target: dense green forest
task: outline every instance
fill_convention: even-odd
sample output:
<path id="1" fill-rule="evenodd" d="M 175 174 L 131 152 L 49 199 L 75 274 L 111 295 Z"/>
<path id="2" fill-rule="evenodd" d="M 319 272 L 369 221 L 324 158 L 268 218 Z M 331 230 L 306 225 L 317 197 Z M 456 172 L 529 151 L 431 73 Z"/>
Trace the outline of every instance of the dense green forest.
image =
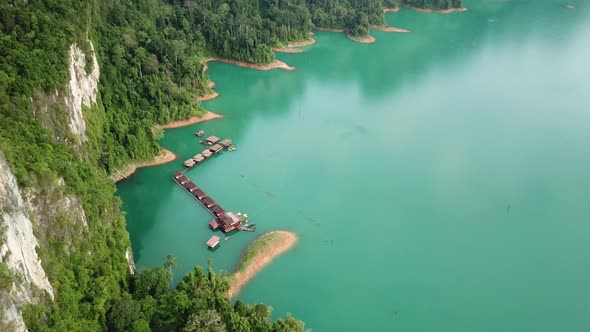
<path id="1" fill-rule="evenodd" d="M 55 302 L 46 299 L 27 308 L 25 317 L 30 331 L 68 330 L 75 331 L 171 331 L 222 331 L 301 331 L 303 324 L 291 318 L 270 323 L 269 308 L 261 305 L 251 307 L 238 302 L 232 307 L 224 296 L 228 280 L 197 268 L 174 289 L 169 289 L 171 269 L 157 268 L 131 277 L 124 254 L 130 246 L 114 185 L 107 176 L 131 161 L 152 158 L 159 150 L 155 125 L 204 113 L 195 97 L 208 92 L 203 60 L 210 56 L 215 56 L 267 64 L 275 59 L 270 47 L 306 39 L 314 26 L 346 28 L 354 35 L 366 35 L 370 24 L 384 24 L 383 8 L 399 6 L 398 0 L 146 0 L 141 1 L 99 0 L 7 0 L 0 2 L 0 150 L 6 157 L 22 188 L 35 190 L 39 196 L 51 201 L 72 194 L 80 199 L 88 222 L 86 228 L 75 224 L 68 215 L 48 217 L 34 229 L 40 243 L 39 254 L 50 281 L 56 291 Z M 68 78 L 68 49 L 75 43 L 90 57 L 94 47 L 101 72 L 97 103 L 85 112 L 87 142 L 82 144 L 68 131 L 68 110 L 55 98 L 55 92 L 64 92 Z M 461 6 L 460 0 L 404 1 L 403 3 L 426 7 Z M 61 178 L 65 186 L 58 186 Z"/>

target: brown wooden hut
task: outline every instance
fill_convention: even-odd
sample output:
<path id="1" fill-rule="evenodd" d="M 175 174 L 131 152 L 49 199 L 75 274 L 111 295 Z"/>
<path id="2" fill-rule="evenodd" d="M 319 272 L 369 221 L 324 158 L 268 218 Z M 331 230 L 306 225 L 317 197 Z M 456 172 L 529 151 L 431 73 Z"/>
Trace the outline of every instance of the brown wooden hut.
<path id="1" fill-rule="evenodd" d="M 209 248 L 214 248 L 219 245 L 220 241 L 220 237 L 213 235 L 206 243 Z"/>
<path id="2" fill-rule="evenodd" d="M 216 143 L 220 140 L 218 137 L 214 136 L 207 137 L 204 141 L 205 144 L 212 145 Z"/>
<path id="3" fill-rule="evenodd" d="M 183 175 L 178 178 L 177 177 L 177 182 L 182 185 L 186 185 L 190 180 Z"/>
<path id="4" fill-rule="evenodd" d="M 219 227 L 219 221 L 218 223 L 217 219 L 214 219 L 209 222 L 209 227 L 213 230 L 217 230 Z"/>
<path id="5" fill-rule="evenodd" d="M 222 227 L 224 232 L 229 232 L 241 226 L 241 223 L 239 219 L 235 214 L 231 212 L 226 212 L 220 219 L 221 223 L 221 227 Z"/>
<path id="6" fill-rule="evenodd" d="M 201 200 L 206 197 L 206 193 L 200 189 L 196 189 L 193 194 L 197 199 Z"/>
<path id="7" fill-rule="evenodd" d="M 186 187 L 189 191 L 190 192 L 192 193 L 198 189 L 197 185 L 192 182 L 188 182 L 186 186 Z"/>
<path id="8" fill-rule="evenodd" d="M 216 205 L 212 210 L 213 214 L 217 217 L 219 218 L 221 216 L 225 213 L 225 211 L 220 205 Z"/>
<path id="9" fill-rule="evenodd" d="M 193 167 L 196 163 L 193 159 L 189 159 L 184 162 L 184 166 L 189 168 Z"/>
<path id="10" fill-rule="evenodd" d="M 196 163 L 200 163 L 201 162 L 205 159 L 201 154 L 198 154 L 194 156 L 193 159 Z"/>
<path id="11" fill-rule="evenodd" d="M 176 171 L 173 177 L 175 178 L 173 179 L 179 179 L 182 175 L 183 177 L 183 173 L 179 171 Z"/>
<path id="12" fill-rule="evenodd" d="M 215 201 L 211 198 L 207 196 L 200 200 L 207 208 L 211 208 L 215 206 L 216 205 Z"/>
<path id="13" fill-rule="evenodd" d="M 211 157 L 212 153 L 209 149 L 207 149 L 205 150 L 200 154 L 205 158 L 207 158 Z"/>
<path id="14" fill-rule="evenodd" d="M 220 144 L 216 144 L 214 145 L 210 148 L 208 149 L 212 152 L 216 154 L 221 152 L 223 150 L 223 146 L 220 145 Z"/>
<path id="15" fill-rule="evenodd" d="M 222 146 L 227 148 L 228 147 L 232 144 L 232 140 L 229 139 L 225 139 L 218 143 L 221 145 L 222 145 Z"/>

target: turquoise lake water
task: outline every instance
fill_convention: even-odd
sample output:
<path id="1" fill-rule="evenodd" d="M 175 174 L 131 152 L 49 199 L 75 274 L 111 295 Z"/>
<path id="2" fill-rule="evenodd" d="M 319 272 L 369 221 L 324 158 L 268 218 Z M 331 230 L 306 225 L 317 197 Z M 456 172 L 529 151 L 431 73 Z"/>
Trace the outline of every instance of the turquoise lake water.
<path id="1" fill-rule="evenodd" d="M 316 32 L 317 43 L 301 54 L 278 54 L 278 58 L 298 68 L 292 72 L 277 70 L 262 72 L 213 62 L 208 72 L 221 96 L 204 104 L 205 108 L 223 114 L 226 118 L 166 132 L 160 143 L 180 157 L 168 165 L 142 169 L 119 186 L 138 269 L 161 265 L 168 253 L 178 257 L 177 277 L 212 258 L 216 269 L 232 271 L 242 251 L 259 233 L 279 229 L 293 231 L 300 237 L 297 246 L 271 263 L 244 288 L 238 298 L 246 302 L 271 304 L 275 317 L 290 312 L 315 331 L 447 331 L 451 332 L 510 331 L 590 331 L 590 41 L 590 2 L 570 1 L 577 9 L 564 9 L 562 1 L 513 1 L 465 1 L 468 12 L 443 15 L 404 10 L 386 15 L 389 25 L 412 30 L 408 35 L 371 31 L 378 42 L 366 45 L 349 41 L 344 34 Z M 197 130 L 232 139 L 239 150 L 226 152 L 187 172 L 188 176 L 228 210 L 248 213 L 259 231 L 234 235 L 212 254 L 203 244 L 212 234 L 207 226 L 210 216 L 169 178 L 184 160 L 203 150 L 193 132 Z"/>

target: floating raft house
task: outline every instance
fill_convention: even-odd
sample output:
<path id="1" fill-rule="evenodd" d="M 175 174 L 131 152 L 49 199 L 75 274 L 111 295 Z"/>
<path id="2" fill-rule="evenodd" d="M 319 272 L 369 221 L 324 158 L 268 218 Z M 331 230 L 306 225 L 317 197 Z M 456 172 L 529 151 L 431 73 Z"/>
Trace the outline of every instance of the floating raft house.
<path id="1" fill-rule="evenodd" d="M 216 143 L 220 140 L 218 137 L 214 136 L 211 136 L 207 138 L 202 142 L 208 145 L 212 145 Z"/>
<path id="2" fill-rule="evenodd" d="M 211 157 L 212 153 L 209 149 L 207 149 L 205 150 L 200 154 L 205 158 L 207 158 Z"/>
<path id="3" fill-rule="evenodd" d="M 207 208 L 211 208 L 215 206 L 216 204 L 214 200 L 212 198 L 208 197 L 204 197 L 201 201 Z"/>
<path id="4" fill-rule="evenodd" d="M 190 168 L 195 167 L 193 166 L 197 163 L 192 159 L 189 159 L 184 162 L 184 166 Z"/>
<path id="5" fill-rule="evenodd" d="M 193 159 L 196 163 L 199 163 L 203 161 L 206 158 L 201 155 L 203 154 L 198 154 L 194 156 Z"/>
<path id="6" fill-rule="evenodd" d="M 206 243 L 209 248 L 214 248 L 219 245 L 220 241 L 220 237 L 213 235 Z"/>
<path id="7" fill-rule="evenodd" d="M 214 153 L 216 154 L 220 153 L 223 149 L 223 146 L 219 144 L 216 144 L 212 146 L 209 150 Z"/>
<path id="8" fill-rule="evenodd" d="M 203 136 L 205 133 L 205 131 L 204 130 L 200 130 L 196 132 L 195 135 L 199 137 Z"/>
<path id="9" fill-rule="evenodd" d="M 227 148 L 227 147 L 231 146 L 232 142 L 230 139 L 225 139 L 218 143 L 222 146 Z"/>

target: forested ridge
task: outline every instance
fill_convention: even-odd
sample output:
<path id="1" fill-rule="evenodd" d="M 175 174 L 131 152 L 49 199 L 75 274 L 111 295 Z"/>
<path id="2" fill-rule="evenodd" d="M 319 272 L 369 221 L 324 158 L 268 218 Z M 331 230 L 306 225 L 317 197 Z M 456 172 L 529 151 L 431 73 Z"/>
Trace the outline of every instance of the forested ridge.
<path id="1" fill-rule="evenodd" d="M 239 301 L 231 306 L 225 296 L 229 281 L 210 270 L 205 273 L 198 267 L 175 288 L 169 286 L 174 263 L 169 259 L 166 266 L 131 276 L 124 255 L 130 245 L 115 188 L 108 176 L 118 168 L 133 161 L 151 158 L 158 152 L 156 125 L 204 113 L 195 97 L 208 92 L 203 60 L 213 56 L 266 64 L 275 60 L 271 47 L 306 39 L 314 26 L 346 29 L 353 35 L 366 35 L 370 24 L 384 25 L 383 9 L 400 6 L 399 0 L 148 0 L 141 1 L 100 0 L 7 0 L 0 3 L 0 150 L 6 157 L 21 187 L 32 190 L 48 201 L 67 195 L 79 197 L 89 224 L 86 229 L 74 224 L 68 215 L 49 216 L 36 226 L 35 233 L 40 242 L 39 255 L 56 293 L 55 302 L 41 296 L 38 304 L 25 308 L 25 319 L 30 331 L 224 331 L 302 331 L 302 324 L 291 317 L 274 322 L 269 319 L 270 308 L 262 305 L 248 306 Z M 68 129 L 68 110 L 55 97 L 66 89 L 68 77 L 69 48 L 74 43 L 90 58 L 94 47 L 101 71 L 97 103 L 84 111 L 88 141 L 82 144 Z M 402 0 L 402 4 L 432 8 L 461 7 L 461 0 Z M 0 271 L 5 271 L 4 263 L 0 263 Z M 0 282 L 6 278 L 1 272 Z"/>

